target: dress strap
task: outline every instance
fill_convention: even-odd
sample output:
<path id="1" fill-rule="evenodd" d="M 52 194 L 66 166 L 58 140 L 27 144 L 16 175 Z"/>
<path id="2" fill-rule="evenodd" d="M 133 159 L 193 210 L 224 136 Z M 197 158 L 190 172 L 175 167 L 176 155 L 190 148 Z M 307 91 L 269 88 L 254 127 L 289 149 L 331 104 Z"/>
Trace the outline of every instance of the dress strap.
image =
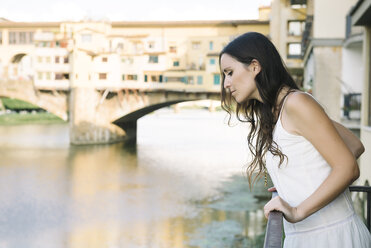
<path id="1" fill-rule="evenodd" d="M 310 93 L 296 90 L 292 90 L 294 91 L 291 91 L 284 97 L 282 105 L 280 111 L 278 118 L 278 121 L 281 117 L 281 116 L 284 106 L 289 95 L 290 94 L 293 92 L 297 92 L 309 95 L 312 98 L 323 108 L 323 107 Z"/>
<path id="2" fill-rule="evenodd" d="M 277 121 L 280 120 L 283 109 L 285 104 L 288 97 L 291 92 L 290 91 L 287 95 L 286 94 L 283 100 L 283 102 L 281 106 L 281 107 Z M 294 91 L 293 91 L 292 92 L 296 92 Z"/>

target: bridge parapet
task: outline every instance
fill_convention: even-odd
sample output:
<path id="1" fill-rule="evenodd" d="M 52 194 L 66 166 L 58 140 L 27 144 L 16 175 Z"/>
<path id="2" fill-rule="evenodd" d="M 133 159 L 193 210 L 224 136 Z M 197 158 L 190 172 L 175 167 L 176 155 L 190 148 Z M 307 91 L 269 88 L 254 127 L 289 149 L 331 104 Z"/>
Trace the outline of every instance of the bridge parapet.
<path id="1" fill-rule="evenodd" d="M 193 88 L 187 89 L 164 87 L 136 89 L 121 88 L 99 89 L 75 87 L 71 91 L 71 142 L 75 144 L 106 143 L 121 141 L 135 142 L 136 138 L 136 123 L 138 119 L 147 114 L 158 109 L 180 102 L 208 99 L 219 100 L 219 92 L 215 91 L 207 91 Z"/>
<path id="2" fill-rule="evenodd" d="M 181 102 L 208 99 L 219 100 L 219 90 L 214 89 L 210 90 L 201 88 L 196 85 L 185 88 L 184 84 L 180 85 L 174 84 L 159 83 L 143 84 L 139 83 L 122 85 L 123 84 L 115 84 L 97 85 L 92 83 L 81 84 L 82 86 L 68 88 L 67 90 L 45 89 L 41 89 L 35 86 L 32 81 L 11 81 L 0 81 L 0 96 L 5 97 L 16 98 L 34 104 L 56 115 L 65 120 L 69 119 L 70 125 L 70 142 L 74 144 L 91 144 L 108 143 L 122 141 L 135 141 L 136 137 L 136 123 L 138 119 L 147 114 L 160 108 Z"/>

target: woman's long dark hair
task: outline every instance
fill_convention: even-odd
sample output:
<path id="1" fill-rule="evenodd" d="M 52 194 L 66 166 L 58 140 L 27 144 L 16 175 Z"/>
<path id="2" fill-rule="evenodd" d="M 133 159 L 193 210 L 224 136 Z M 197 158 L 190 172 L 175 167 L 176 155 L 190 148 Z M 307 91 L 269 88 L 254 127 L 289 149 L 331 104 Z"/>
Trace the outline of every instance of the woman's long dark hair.
<path id="1" fill-rule="evenodd" d="M 277 119 L 274 114 L 279 112 L 283 102 L 277 103 L 279 92 L 286 86 L 290 89 L 287 93 L 298 88 L 293 79 L 288 72 L 278 52 L 270 40 L 262 34 L 254 32 L 248 32 L 238 37 L 229 43 L 221 52 L 219 56 L 219 66 L 222 54 L 228 54 L 238 61 L 248 66 L 254 58 L 260 63 L 261 71 L 255 76 L 256 86 L 263 102 L 253 99 L 238 104 L 224 88 L 224 83 L 225 75 L 221 69 L 221 104 L 223 109 L 229 113 L 229 124 L 231 119 L 231 114 L 235 111 L 238 120 L 250 123 L 251 127 L 247 138 L 249 149 L 253 156 L 253 159 L 248 166 L 247 170 L 250 186 L 254 183 L 257 178 L 262 176 L 262 173 L 265 169 L 265 155 L 268 150 L 275 156 L 279 156 L 281 165 L 286 157 L 281 151 L 278 146 L 273 140 L 273 130 Z M 252 175 L 258 168 L 258 172 L 252 181 Z"/>

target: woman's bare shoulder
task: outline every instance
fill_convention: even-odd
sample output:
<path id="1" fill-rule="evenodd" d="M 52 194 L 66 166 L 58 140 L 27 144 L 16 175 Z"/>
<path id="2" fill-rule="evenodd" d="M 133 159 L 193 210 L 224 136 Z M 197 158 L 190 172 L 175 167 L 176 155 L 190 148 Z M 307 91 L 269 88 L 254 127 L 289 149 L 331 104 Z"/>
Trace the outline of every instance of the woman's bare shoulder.
<path id="1" fill-rule="evenodd" d="M 319 111 L 323 111 L 323 109 L 319 103 L 312 96 L 307 93 L 300 91 L 294 91 L 287 96 L 287 101 L 286 99 L 285 107 L 286 113 L 291 114 L 308 114 L 315 110 Z"/>
<path id="2" fill-rule="evenodd" d="M 311 130 L 315 126 L 322 125 L 331 121 L 321 106 L 313 97 L 306 93 L 297 91 L 289 94 L 284 107 L 284 110 L 286 118 L 285 118 L 287 126 L 293 133 L 301 135 L 306 137 L 307 130 Z"/>

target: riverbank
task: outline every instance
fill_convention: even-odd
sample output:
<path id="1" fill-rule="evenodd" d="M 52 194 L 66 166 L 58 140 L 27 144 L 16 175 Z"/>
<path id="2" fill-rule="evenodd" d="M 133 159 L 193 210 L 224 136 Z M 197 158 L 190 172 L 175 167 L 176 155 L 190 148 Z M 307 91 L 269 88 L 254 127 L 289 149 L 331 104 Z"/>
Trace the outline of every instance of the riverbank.
<path id="1" fill-rule="evenodd" d="M 37 106 L 17 99 L 7 98 L 0 98 L 0 125 L 14 125 L 37 124 L 57 124 L 66 123 L 65 121 L 54 115 L 45 111 Z"/>
<path id="2" fill-rule="evenodd" d="M 17 112 L 12 112 L 4 113 L 0 114 L 0 125 L 4 126 L 5 125 L 14 125 L 35 124 L 60 124 L 65 123 L 67 122 L 54 115 L 50 113 L 46 112 L 28 112 L 24 111 L 26 112 L 15 113 Z"/>

